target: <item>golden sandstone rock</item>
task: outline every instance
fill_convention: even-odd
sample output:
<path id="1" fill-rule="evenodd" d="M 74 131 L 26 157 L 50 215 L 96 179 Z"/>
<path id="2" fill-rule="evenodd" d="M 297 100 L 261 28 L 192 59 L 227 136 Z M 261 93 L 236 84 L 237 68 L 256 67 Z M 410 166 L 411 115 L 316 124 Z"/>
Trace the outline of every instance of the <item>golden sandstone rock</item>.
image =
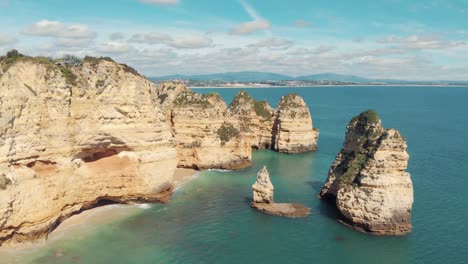
<path id="1" fill-rule="evenodd" d="M 162 83 L 158 87 L 129 67 L 117 63 L 109 58 L 86 57 L 80 65 L 65 66 L 44 58 L 37 58 L 17 55 L 13 58 L 0 57 L 0 216 L 0 245 L 8 245 L 45 238 L 61 222 L 72 215 L 96 206 L 102 201 L 110 201 L 122 203 L 147 202 L 166 202 L 172 192 L 172 177 L 177 166 L 202 169 L 215 168 L 235 169 L 250 166 L 252 147 L 273 148 L 270 126 L 258 129 L 251 135 L 241 132 L 239 119 L 227 116 L 227 107 L 218 95 L 203 95 L 192 92 L 180 83 Z"/>
<path id="2" fill-rule="evenodd" d="M 411 222 L 411 211 L 413 200 L 413 188 L 409 173 L 406 172 L 409 156 L 406 150 L 406 141 L 397 130 L 383 128 L 380 119 L 374 111 L 369 110 L 355 117 L 348 125 L 344 147 L 338 154 L 329 172 L 328 178 L 320 193 L 320 197 L 336 199 L 336 205 L 343 217 L 342 222 L 364 232 L 376 235 L 402 235 L 410 232 L 412 227 Z"/>

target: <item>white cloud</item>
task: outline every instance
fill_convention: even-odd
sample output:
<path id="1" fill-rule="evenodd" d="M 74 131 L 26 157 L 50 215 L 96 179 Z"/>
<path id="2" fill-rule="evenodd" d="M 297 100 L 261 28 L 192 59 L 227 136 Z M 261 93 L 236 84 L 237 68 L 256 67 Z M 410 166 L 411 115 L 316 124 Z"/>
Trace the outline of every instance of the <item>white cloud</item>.
<path id="1" fill-rule="evenodd" d="M 411 36 L 404 37 L 390 36 L 385 38 L 378 41 L 379 43 L 388 44 L 394 44 L 398 45 L 402 48 L 409 49 L 444 49 L 464 45 L 467 43 L 460 41 L 445 41 L 442 37 L 435 35 L 409 35 Z"/>
<path id="2" fill-rule="evenodd" d="M 166 43 L 170 41 L 172 41 L 172 39 L 169 35 L 155 32 L 149 32 L 151 33 L 141 34 L 142 33 L 135 34 L 128 40 L 129 42 L 138 43 L 154 44 L 161 43 Z"/>
<path id="3" fill-rule="evenodd" d="M 271 28 L 271 22 L 261 17 L 254 8 L 249 5 L 244 1 L 240 0 L 240 2 L 245 10 L 253 20 L 251 21 L 242 23 L 236 26 L 231 30 L 231 34 L 240 35 L 248 35 L 258 31 L 267 30 Z"/>
<path id="4" fill-rule="evenodd" d="M 0 32 L 0 46 L 7 45 L 9 45 L 17 42 L 17 39 L 14 37 L 8 35 L 2 34 Z"/>
<path id="5" fill-rule="evenodd" d="M 277 38 L 273 37 L 267 39 L 261 40 L 253 44 L 249 45 L 251 47 L 265 48 L 278 49 L 286 49 L 290 47 L 294 44 L 292 41 L 285 39 Z"/>
<path id="6" fill-rule="evenodd" d="M 64 23 L 57 21 L 50 21 L 45 19 L 39 21 L 33 25 L 23 30 L 23 34 L 35 36 L 53 37 L 62 38 L 79 38 L 90 39 L 96 37 L 96 33 L 91 31 L 88 26 L 79 24 L 69 25 L 65 25 Z"/>
<path id="7" fill-rule="evenodd" d="M 179 0 L 140 0 L 140 2 L 153 4 L 166 5 L 171 5 L 178 4 L 179 2 Z"/>
<path id="8" fill-rule="evenodd" d="M 109 53 L 113 54 L 126 53 L 130 51 L 131 50 L 131 46 L 125 43 L 113 42 L 109 42 L 103 44 L 98 47 L 98 51 L 104 53 Z"/>
<path id="9" fill-rule="evenodd" d="M 271 28 L 271 24 L 269 21 L 265 20 L 253 20 L 255 21 L 245 22 L 240 24 L 236 26 L 231 30 L 231 34 L 240 35 L 248 35 L 258 31 L 265 30 L 267 30 Z"/>
<path id="10" fill-rule="evenodd" d="M 154 45 L 161 44 L 178 49 L 197 49 L 204 48 L 212 46 L 213 40 L 205 35 L 185 34 L 178 36 L 172 37 L 168 34 L 153 32 L 148 33 L 138 33 L 133 35 L 128 41 L 130 43 L 141 44 Z"/>
<path id="11" fill-rule="evenodd" d="M 176 38 L 166 44 L 175 48 L 186 49 L 196 49 L 205 48 L 211 46 L 213 41 L 211 38 L 204 36 L 200 36 L 195 35 L 191 36 L 187 36 Z"/>
<path id="12" fill-rule="evenodd" d="M 112 41 L 121 40 L 125 38 L 126 37 L 122 34 L 124 33 L 119 32 L 115 32 L 109 35 L 109 39 Z"/>

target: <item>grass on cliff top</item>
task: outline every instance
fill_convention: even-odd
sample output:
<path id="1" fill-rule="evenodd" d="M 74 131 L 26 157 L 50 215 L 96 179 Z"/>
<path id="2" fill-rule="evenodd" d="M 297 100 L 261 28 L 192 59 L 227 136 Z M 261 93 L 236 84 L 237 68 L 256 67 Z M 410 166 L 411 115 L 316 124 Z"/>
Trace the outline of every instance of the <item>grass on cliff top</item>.
<path id="1" fill-rule="evenodd" d="M 240 90 L 236 95 L 231 103 L 229 107 L 231 109 L 236 109 L 244 102 L 246 102 L 252 105 L 256 114 L 262 117 L 267 118 L 271 117 L 271 114 L 268 109 L 268 103 L 265 101 L 258 101 L 252 98 L 245 90 Z"/>
<path id="2" fill-rule="evenodd" d="M 198 94 L 194 92 L 190 91 L 186 91 L 179 94 L 174 101 L 174 106 L 179 107 L 189 106 L 198 107 L 205 109 L 213 107 L 213 106 L 209 101 L 210 98 L 214 97 L 219 100 L 221 100 L 221 96 L 217 93 L 203 94 Z"/>
<path id="3" fill-rule="evenodd" d="M 296 97 L 300 97 L 299 95 L 295 93 L 291 93 L 283 97 L 282 98 L 278 106 L 279 109 L 281 110 L 285 110 L 293 108 L 301 107 L 301 105 L 294 101 Z"/>
<path id="4" fill-rule="evenodd" d="M 369 109 L 356 116 L 352 118 L 351 122 L 362 121 L 362 122 L 371 123 L 377 123 L 381 120 L 380 119 L 376 111 L 371 109 Z"/>
<path id="5" fill-rule="evenodd" d="M 40 64 L 45 66 L 48 70 L 52 70 L 57 69 L 61 72 L 63 77 L 65 78 L 67 83 L 72 85 L 76 84 L 76 77 L 73 73 L 68 67 L 58 63 L 62 61 L 61 59 L 56 59 L 45 57 L 33 57 L 24 55 L 20 53 L 16 50 L 11 50 L 4 56 L 0 56 L 0 64 L 2 68 L 3 72 L 5 72 L 12 66 L 16 63 L 22 61 L 27 62 L 27 61 Z"/>

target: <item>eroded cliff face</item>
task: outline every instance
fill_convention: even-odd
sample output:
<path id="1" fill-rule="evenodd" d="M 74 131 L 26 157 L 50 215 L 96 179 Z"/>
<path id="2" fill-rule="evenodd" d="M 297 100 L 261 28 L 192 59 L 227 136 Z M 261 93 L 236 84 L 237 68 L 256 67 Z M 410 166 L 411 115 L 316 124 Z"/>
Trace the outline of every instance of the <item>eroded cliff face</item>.
<path id="1" fill-rule="evenodd" d="M 318 131 L 314 129 L 308 107 L 299 95 L 290 95 L 283 97 L 277 110 L 273 109 L 266 101 L 258 101 L 254 99 L 245 91 L 239 92 L 228 107 L 217 93 L 205 95 L 193 92 L 179 83 L 169 82 L 160 84 L 157 90 L 158 96 L 171 119 L 171 125 L 178 150 L 178 166 L 202 169 L 210 168 L 237 169 L 250 166 L 251 162 L 252 149 L 272 149 L 280 152 L 291 153 L 300 153 L 315 150 L 317 146 Z"/>
<path id="2" fill-rule="evenodd" d="M 71 215 L 91 207 L 103 200 L 127 203 L 147 201 L 155 202 L 166 201 L 171 192 L 171 179 L 176 166 L 176 148 L 164 114 L 160 109 L 154 85 L 128 67 L 106 59 L 87 58 L 80 67 L 64 67 L 48 61 L 25 57 L 9 63 L 1 63 L 0 82 L 0 214 L 0 245 L 11 244 L 43 238 L 62 221 Z"/>
<path id="3" fill-rule="evenodd" d="M 411 232 L 411 211 L 413 200 L 413 188 L 409 173 L 406 172 L 409 156 L 406 151 L 406 141 L 397 130 L 383 128 L 380 120 L 375 112 L 370 110 L 365 112 L 354 118 L 348 125 L 344 147 L 338 154 L 330 169 L 328 178 L 320 193 L 321 197 L 336 199 L 336 205 L 344 218 L 344 222 L 361 231 L 377 235 L 402 235 Z"/>
<path id="4" fill-rule="evenodd" d="M 282 97 L 276 111 L 276 118 L 273 129 L 274 147 L 278 152 L 289 153 L 301 153 L 316 150 L 317 148 L 317 142 L 319 133 L 317 129 L 313 128 L 312 118 L 308 108 L 302 97 L 296 94 L 291 94 Z"/>
<path id="5" fill-rule="evenodd" d="M 240 132 L 250 143 L 251 147 L 255 149 L 270 149 L 274 147 L 273 134 L 273 129 L 275 118 L 275 110 L 265 101 L 258 101 L 254 99 L 245 91 L 240 91 L 234 98 L 225 113 L 226 118 L 232 121 L 235 126 Z"/>
<path id="6" fill-rule="evenodd" d="M 223 114 L 226 109 L 226 105 L 218 94 L 212 94 L 204 95 L 187 90 L 178 94 L 174 99 L 171 114 L 171 121 L 175 140 L 177 144 L 178 156 L 178 166 L 200 169 L 218 168 L 221 169 L 240 169 L 251 165 L 251 148 L 249 143 Z"/>

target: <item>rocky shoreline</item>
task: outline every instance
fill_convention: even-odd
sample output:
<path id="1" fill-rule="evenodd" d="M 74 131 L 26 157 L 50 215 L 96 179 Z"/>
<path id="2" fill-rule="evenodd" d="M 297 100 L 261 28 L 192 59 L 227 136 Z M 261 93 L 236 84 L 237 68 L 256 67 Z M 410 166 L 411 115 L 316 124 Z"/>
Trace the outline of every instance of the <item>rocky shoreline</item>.
<path id="1" fill-rule="evenodd" d="M 246 94 L 241 94 L 237 104 L 228 108 L 219 95 L 204 95 L 193 92 L 179 83 L 168 83 L 156 86 L 130 67 L 107 58 L 88 57 L 72 64 L 41 57 L 30 57 L 14 52 L 0 58 L 0 204 L 0 246 L 8 246 L 26 242 L 45 239 L 58 225 L 71 216 L 106 202 L 124 203 L 167 202 L 173 190 L 173 177 L 176 167 L 202 169 L 216 168 L 227 169 L 240 169 L 251 165 L 252 149 L 267 148 L 283 152 L 309 151 L 315 149 L 317 142 L 310 142 L 310 138 L 316 138 L 319 132 L 313 128 L 310 114 L 302 98 L 294 96 L 287 112 L 292 113 L 295 107 L 300 115 L 284 117 L 281 122 L 275 122 L 285 110 L 274 110 L 264 103 L 253 100 Z M 294 121 L 301 126 L 298 131 L 288 128 Z M 259 128 L 247 131 L 246 125 Z"/>

